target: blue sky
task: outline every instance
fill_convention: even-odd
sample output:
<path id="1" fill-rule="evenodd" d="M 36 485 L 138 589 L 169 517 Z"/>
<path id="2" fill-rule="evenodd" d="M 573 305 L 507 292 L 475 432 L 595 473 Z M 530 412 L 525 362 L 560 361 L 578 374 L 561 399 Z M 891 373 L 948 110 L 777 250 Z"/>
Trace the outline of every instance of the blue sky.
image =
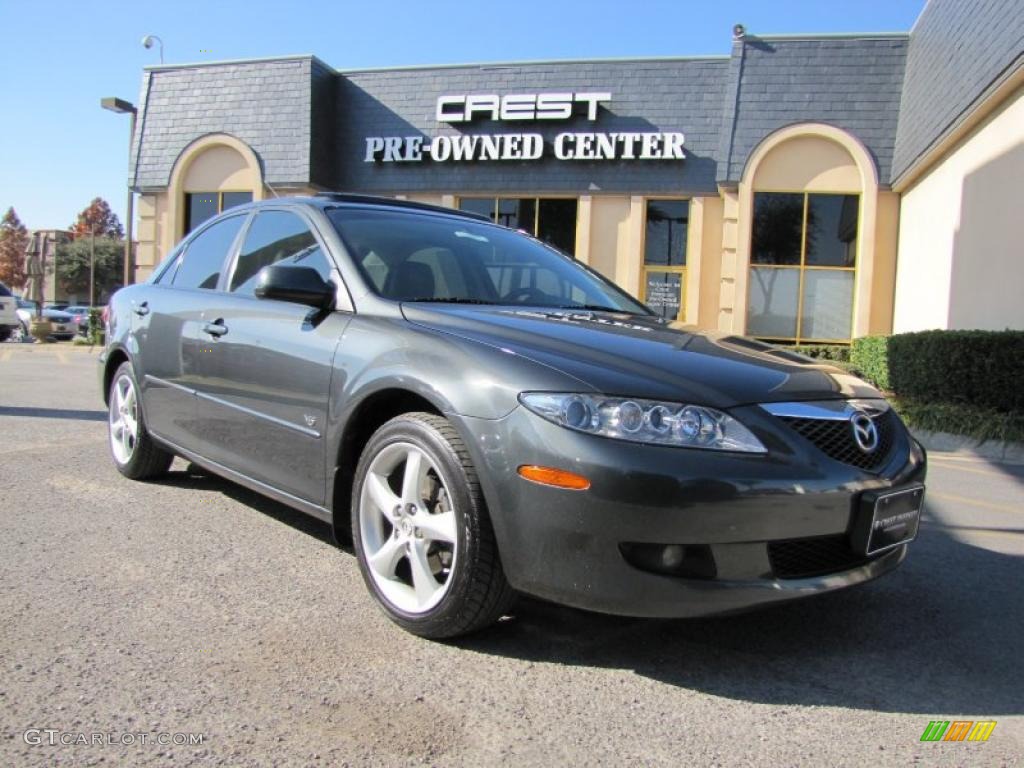
<path id="1" fill-rule="evenodd" d="M 92 3 L 39 0 L 0 0 L 0 93 L 5 101 L 0 120 L 0 211 L 12 204 L 29 228 L 66 227 L 94 196 L 104 196 L 123 220 L 127 166 L 128 118 L 99 109 L 100 97 L 113 95 L 137 102 L 142 66 L 159 62 L 157 49 L 145 50 L 139 41 L 146 32 L 163 38 L 166 63 L 311 53 L 338 69 L 385 66 L 509 60 L 728 54 L 732 24 L 742 22 L 752 34 L 821 32 L 909 31 L 925 0 L 655 0 L 517 0 L 513 3 L 445 0 L 395 0 L 311 2 L 193 0 Z"/>

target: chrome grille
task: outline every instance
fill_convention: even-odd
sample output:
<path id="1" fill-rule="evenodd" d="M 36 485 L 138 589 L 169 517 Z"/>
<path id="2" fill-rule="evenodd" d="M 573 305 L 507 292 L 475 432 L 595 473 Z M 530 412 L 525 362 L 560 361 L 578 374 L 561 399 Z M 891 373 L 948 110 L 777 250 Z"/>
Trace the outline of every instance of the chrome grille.
<path id="1" fill-rule="evenodd" d="M 882 466 L 892 450 L 895 433 L 895 417 L 891 410 L 871 416 L 878 430 L 879 442 L 877 448 L 869 453 L 863 452 L 856 443 L 850 422 L 846 420 L 781 417 L 783 421 L 832 459 L 869 471 L 877 470 Z"/>

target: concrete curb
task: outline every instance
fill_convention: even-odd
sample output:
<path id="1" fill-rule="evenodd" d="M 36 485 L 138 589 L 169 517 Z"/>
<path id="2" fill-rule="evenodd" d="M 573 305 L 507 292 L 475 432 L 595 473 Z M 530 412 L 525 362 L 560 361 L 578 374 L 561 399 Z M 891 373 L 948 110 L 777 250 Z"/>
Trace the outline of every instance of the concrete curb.
<path id="1" fill-rule="evenodd" d="M 974 438 L 955 434 L 918 429 L 911 429 L 913 435 L 930 451 L 958 453 L 964 456 L 993 460 L 1007 463 L 1024 465 L 1024 444 L 1004 441 L 990 441 L 980 442 Z"/>

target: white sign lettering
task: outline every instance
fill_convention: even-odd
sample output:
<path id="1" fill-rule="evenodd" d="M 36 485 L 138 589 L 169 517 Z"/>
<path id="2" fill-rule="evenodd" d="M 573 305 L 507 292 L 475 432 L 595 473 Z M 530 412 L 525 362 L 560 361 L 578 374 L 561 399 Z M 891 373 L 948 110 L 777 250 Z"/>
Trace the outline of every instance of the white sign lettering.
<path id="1" fill-rule="evenodd" d="M 541 120 L 563 120 L 571 118 L 576 104 L 586 105 L 586 116 L 589 121 L 596 121 L 599 104 L 611 100 L 611 92 L 562 92 L 537 94 L 512 94 L 501 96 L 493 94 L 445 95 L 438 98 L 436 109 L 436 121 L 451 123 L 469 122 L 481 117 L 492 121 Z"/>
<path id="2" fill-rule="evenodd" d="M 682 160 L 686 157 L 683 147 L 685 134 L 678 132 L 584 132 L 559 132 L 549 145 L 540 133 L 511 133 L 443 135 L 430 138 L 421 135 L 407 136 L 374 136 L 365 138 L 364 162 L 404 163 L 431 160 L 438 162 L 497 161 L 536 161 L 549 154 L 558 160 L 571 161 L 634 160 Z M 572 118 L 578 109 L 591 122 L 598 120 L 599 105 L 611 101 L 611 92 L 554 92 L 547 93 L 443 95 L 437 99 L 436 120 L 442 123 L 465 123 L 480 119 L 495 121 L 531 121 L 564 120 Z"/>
<path id="3" fill-rule="evenodd" d="M 427 142 L 424 136 L 390 137 L 366 137 L 364 162 L 418 162 L 429 159 L 439 162 L 538 160 L 545 155 L 546 145 L 543 137 L 536 133 L 505 133 L 507 134 L 445 135 L 435 137 Z M 566 132 L 556 135 L 551 146 L 553 156 L 559 160 L 595 161 L 608 160 L 685 160 L 684 134 L 677 132 L 630 132 L 618 133 Z"/>

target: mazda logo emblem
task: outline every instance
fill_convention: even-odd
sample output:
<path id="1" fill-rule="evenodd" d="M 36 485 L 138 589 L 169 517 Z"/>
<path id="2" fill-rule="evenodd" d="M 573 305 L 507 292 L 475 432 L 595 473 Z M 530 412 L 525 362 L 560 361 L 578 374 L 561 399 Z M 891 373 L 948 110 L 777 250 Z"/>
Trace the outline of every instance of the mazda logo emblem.
<path id="1" fill-rule="evenodd" d="M 854 439 L 859 449 L 865 453 L 872 453 L 878 446 L 879 438 L 877 426 L 867 413 L 860 411 L 856 411 L 850 418 L 851 426 Z"/>

